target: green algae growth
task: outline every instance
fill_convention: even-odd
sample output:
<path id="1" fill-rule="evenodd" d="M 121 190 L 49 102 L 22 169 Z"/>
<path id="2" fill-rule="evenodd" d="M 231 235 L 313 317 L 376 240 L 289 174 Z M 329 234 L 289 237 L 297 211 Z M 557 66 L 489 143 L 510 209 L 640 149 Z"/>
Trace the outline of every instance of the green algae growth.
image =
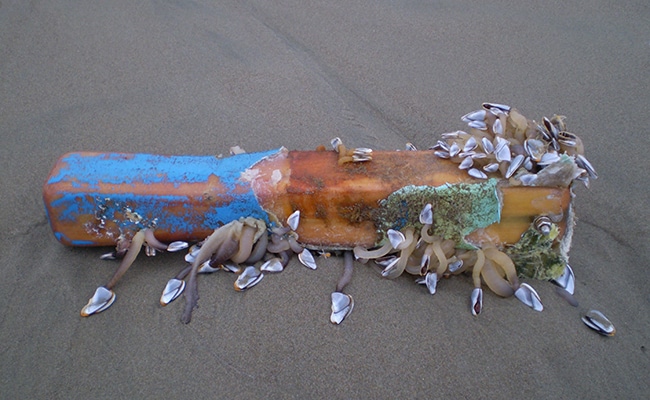
<path id="1" fill-rule="evenodd" d="M 396 191 L 380 202 L 380 206 L 375 213 L 374 218 L 377 228 L 384 233 L 389 229 L 401 230 L 406 227 L 412 227 L 417 230 L 422 228 L 419 218 L 420 213 L 425 206 L 430 203 L 433 211 L 433 224 L 429 232 L 434 235 L 447 239 L 453 240 L 459 248 L 473 249 L 475 247 L 466 241 L 464 237 L 477 229 L 483 228 L 500 221 L 501 202 L 497 185 L 498 179 L 490 179 L 484 182 L 474 183 L 446 184 L 439 186 L 406 186 Z"/>

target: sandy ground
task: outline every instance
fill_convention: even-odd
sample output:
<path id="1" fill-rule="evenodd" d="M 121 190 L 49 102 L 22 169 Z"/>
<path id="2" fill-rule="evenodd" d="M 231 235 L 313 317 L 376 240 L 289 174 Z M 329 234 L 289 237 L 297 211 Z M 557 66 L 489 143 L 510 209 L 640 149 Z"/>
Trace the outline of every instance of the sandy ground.
<path id="1" fill-rule="evenodd" d="M 513 1 L 273 1 L 26 2 L 2 0 L 0 4 L 0 202 L 0 397 L 7 398 L 426 398 L 643 398 L 650 393 L 650 330 L 648 174 L 644 164 L 650 145 L 647 114 L 650 97 L 650 8 L 647 1 L 549 1 L 528 5 Z M 349 291 L 356 299 L 354 314 L 339 327 L 329 324 L 329 295 L 343 267 L 341 258 L 318 259 L 319 269 L 311 272 L 294 261 L 287 270 L 243 294 L 232 291 L 232 275 L 202 276 L 200 305 L 190 326 L 179 323 L 182 301 L 163 309 L 157 304 L 161 289 L 182 264 L 179 254 L 140 259 L 117 287 L 118 299 L 110 310 L 85 320 L 78 313 L 96 287 L 111 275 L 115 264 L 97 260 L 106 248 L 66 248 L 54 240 L 42 206 L 41 187 L 57 157 L 75 150 L 199 154 L 226 153 L 235 144 L 253 152 L 283 145 L 293 149 L 311 149 L 337 135 L 350 145 L 386 149 L 402 148 L 407 140 L 425 149 L 442 133 L 465 127 L 458 117 L 479 107 L 484 100 L 513 105 L 531 119 L 565 113 L 570 129 L 581 136 L 600 177 L 589 190 L 578 187 L 576 205 L 579 219 L 570 260 L 577 277 L 576 296 L 581 306 L 573 308 L 555 294 L 550 282 L 534 282 L 546 308 L 538 314 L 514 300 L 486 294 L 483 314 L 474 318 L 469 311 L 470 278 L 447 279 L 433 298 L 407 278 L 386 282 L 373 270 L 358 264 Z M 608 315 L 619 331 L 614 338 L 601 337 L 581 324 L 580 312 L 595 307 Z"/>

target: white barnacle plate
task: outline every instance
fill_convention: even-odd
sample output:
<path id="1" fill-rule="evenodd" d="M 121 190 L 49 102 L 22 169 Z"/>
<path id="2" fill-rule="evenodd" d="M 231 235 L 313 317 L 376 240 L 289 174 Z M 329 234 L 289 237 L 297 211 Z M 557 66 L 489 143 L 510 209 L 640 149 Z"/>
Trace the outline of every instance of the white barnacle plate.
<path id="1" fill-rule="evenodd" d="M 511 107 L 507 105 L 496 103 L 492 103 L 486 102 L 482 104 L 483 108 L 484 108 L 491 111 L 493 110 L 497 110 L 502 112 L 507 113 L 511 110 Z"/>
<path id="2" fill-rule="evenodd" d="M 471 311 L 474 316 L 477 316 L 482 311 L 483 297 L 483 293 L 481 288 L 474 288 L 471 294 Z"/>
<path id="3" fill-rule="evenodd" d="M 458 167 L 460 169 L 468 169 L 472 167 L 473 165 L 473 161 L 472 157 L 465 157 Z"/>
<path id="4" fill-rule="evenodd" d="M 466 152 L 474 150 L 478 145 L 477 141 L 476 141 L 475 137 L 472 136 L 466 141 L 463 147 L 463 152 Z"/>
<path id="5" fill-rule="evenodd" d="M 180 296 L 183 292 L 185 288 L 185 281 L 174 278 L 169 280 L 164 289 L 160 299 L 160 305 L 165 306 L 173 301 Z"/>
<path id="6" fill-rule="evenodd" d="M 195 261 L 195 259 L 199 252 L 201 247 L 201 244 L 195 244 L 189 248 L 188 253 L 184 256 L 185 261 L 191 264 Z"/>
<path id="7" fill-rule="evenodd" d="M 425 277 L 425 284 L 430 294 L 432 295 L 436 293 L 436 291 L 438 279 L 437 273 L 433 272 L 429 272 Z"/>
<path id="8" fill-rule="evenodd" d="M 342 140 L 338 137 L 336 137 L 332 139 L 330 143 L 331 143 L 332 148 L 336 151 L 338 151 L 339 146 L 342 145 Z"/>
<path id="9" fill-rule="evenodd" d="M 483 170 L 490 173 L 495 172 L 499 169 L 499 163 L 489 163 L 483 167 Z"/>
<path id="10" fill-rule="evenodd" d="M 590 310 L 582 317 L 582 321 L 590 328 L 594 330 L 598 333 L 604 336 L 614 336 L 616 332 L 614 325 L 609 320 L 603 313 L 597 310 Z"/>
<path id="11" fill-rule="evenodd" d="M 374 259 L 374 262 L 378 265 L 384 268 L 385 268 L 397 261 L 398 257 L 394 255 L 389 255 L 391 256 L 385 256 L 380 258 Z"/>
<path id="12" fill-rule="evenodd" d="M 511 154 L 509 141 L 500 137 L 495 138 L 497 141 L 494 152 L 497 162 L 507 161 L 511 161 Z"/>
<path id="13" fill-rule="evenodd" d="M 450 146 L 449 151 L 449 153 L 451 157 L 454 157 L 460 153 L 460 147 L 455 142 Z"/>
<path id="14" fill-rule="evenodd" d="M 275 257 L 270 259 L 265 262 L 260 266 L 260 270 L 264 272 L 279 272 L 283 271 L 284 267 L 280 259 Z"/>
<path id="15" fill-rule="evenodd" d="M 111 252 L 100 255 L 100 260 L 114 260 L 118 257 L 116 257 L 116 252 L 114 251 L 112 252 Z"/>
<path id="16" fill-rule="evenodd" d="M 400 259 L 401 258 L 397 257 L 393 259 L 391 259 L 391 262 L 387 265 L 385 267 L 382 271 L 381 273 L 382 277 L 387 278 L 391 277 L 391 276 L 394 272 Z"/>
<path id="17" fill-rule="evenodd" d="M 174 241 L 167 246 L 167 251 L 170 252 L 176 252 L 185 249 L 189 247 L 188 243 L 184 241 Z"/>
<path id="18" fill-rule="evenodd" d="M 449 263 L 448 268 L 449 273 L 453 274 L 454 273 L 458 271 L 459 269 L 463 267 L 464 262 L 462 259 L 458 259 Z"/>
<path id="19" fill-rule="evenodd" d="M 481 140 L 482 145 L 485 152 L 485 153 L 490 154 L 494 152 L 494 146 L 492 142 L 486 137 L 482 137 Z"/>
<path id="20" fill-rule="evenodd" d="M 538 231 L 544 235 L 547 236 L 550 234 L 553 226 L 553 224 L 551 220 L 548 216 L 544 215 L 543 215 L 536 217 L 535 220 L 534 219 L 533 224 Z M 567 270 L 565 266 L 564 274 Z"/>
<path id="21" fill-rule="evenodd" d="M 528 171 L 532 171 L 534 167 L 534 165 L 530 157 L 531 156 L 527 156 L 524 161 L 523 164 L 524 168 Z"/>
<path id="22" fill-rule="evenodd" d="M 521 181 L 524 186 L 533 186 L 537 180 L 537 175 L 535 174 L 524 174 L 520 176 L 519 177 L 520 182 Z"/>
<path id="23" fill-rule="evenodd" d="M 340 324 L 352 311 L 354 306 L 354 302 L 352 296 L 341 292 L 333 292 L 331 295 L 331 301 L 332 303 L 331 308 L 332 312 L 330 317 L 330 321 L 334 324 Z"/>
<path id="24" fill-rule="evenodd" d="M 368 148 L 355 148 L 353 152 L 353 161 L 356 162 L 361 162 L 368 161 L 372 159 L 372 149 Z"/>
<path id="25" fill-rule="evenodd" d="M 465 132 L 461 131 L 457 131 L 453 132 L 449 132 L 441 134 L 441 138 L 445 140 L 450 139 L 456 139 L 460 137 L 460 134 L 466 134 Z"/>
<path id="26" fill-rule="evenodd" d="M 407 142 L 405 145 L 405 150 L 408 151 L 417 151 L 417 147 L 413 144 L 411 142 Z"/>
<path id="27" fill-rule="evenodd" d="M 486 111 L 484 110 L 478 110 L 469 113 L 461 117 L 461 121 L 468 123 L 471 121 L 482 121 L 484 120 L 486 115 Z"/>
<path id="28" fill-rule="evenodd" d="M 290 228 L 294 231 L 298 229 L 300 217 L 300 211 L 296 209 L 287 219 L 287 223 Z"/>
<path id="29" fill-rule="evenodd" d="M 220 269 L 221 269 L 227 272 L 236 273 L 236 274 L 241 272 L 241 267 L 231 262 L 228 262 L 221 264 Z"/>
<path id="30" fill-rule="evenodd" d="M 522 283 L 519 288 L 515 291 L 514 295 L 523 303 L 531 308 L 536 311 L 543 311 L 543 306 L 539 297 L 536 291 L 529 285 L 525 283 Z"/>
<path id="31" fill-rule="evenodd" d="M 436 144 L 436 145 L 433 146 L 432 149 L 437 150 L 443 150 L 447 152 L 449 152 L 450 148 L 449 144 L 442 140 L 438 140 Z"/>
<path id="32" fill-rule="evenodd" d="M 557 152 L 553 151 L 549 151 L 543 155 L 538 163 L 540 165 L 544 166 L 549 165 L 556 162 L 560 160 L 560 157 Z"/>
<path id="33" fill-rule="evenodd" d="M 253 266 L 248 266 L 238 277 L 234 284 L 235 290 L 240 291 L 250 288 L 257 284 L 263 278 L 264 274 L 262 273 Z"/>
<path id="34" fill-rule="evenodd" d="M 146 256 L 151 257 L 155 256 L 156 254 L 156 248 L 147 244 L 145 244 L 144 247 Z"/>
<path id="35" fill-rule="evenodd" d="M 472 128 L 484 131 L 487 130 L 487 124 L 483 121 L 470 121 L 468 124 L 469 127 Z"/>
<path id="36" fill-rule="evenodd" d="M 210 260 L 206 260 L 198 269 L 197 272 L 203 274 L 207 274 L 219 271 L 220 267 L 214 268 L 216 267 L 212 267 L 211 262 Z"/>
<path id="37" fill-rule="evenodd" d="M 487 175 L 483 172 L 476 168 L 471 168 L 468 170 L 468 174 L 474 178 L 479 179 L 487 179 Z"/>
<path id="38" fill-rule="evenodd" d="M 495 134 L 499 135 L 503 135 L 504 133 L 503 125 L 502 124 L 500 119 L 496 119 L 494 123 L 492 129 Z"/>
<path id="39" fill-rule="evenodd" d="M 558 141 L 566 146 L 571 147 L 575 147 L 577 146 L 578 138 L 575 134 L 569 132 L 563 131 L 559 131 Z"/>
<path id="40" fill-rule="evenodd" d="M 311 269 L 315 270 L 317 267 L 314 257 L 308 249 L 303 249 L 303 251 L 302 252 L 298 254 L 299 261 L 305 266 Z"/>
<path id="41" fill-rule="evenodd" d="M 511 162 L 505 174 L 505 178 L 508 179 L 512 176 L 523 163 L 524 159 L 524 155 L 517 155 Z"/>
<path id="42" fill-rule="evenodd" d="M 420 223 L 425 224 L 433 224 L 433 212 L 431 203 L 427 203 L 421 212 L 419 216 L 419 219 Z"/>
<path id="43" fill-rule="evenodd" d="M 549 133 L 551 134 L 553 139 L 557 140 L 559 137 L 559 133 L 557 129 L 547 117 L 543 117 L 543 121 L 544 125 Z"/>
<path id="44" fill-rule="evenodd" d="M 594 168 L 590 162 L 583 156 L 581 155 L 577 155 L 576 158 L 576 162 L 579 167 L 585 169 L 591 178 L 596 179 L 598 177 L 596 172 Z"/>
<path id="45" fill-rule="evenodd" d="M 542 156 L 546 153 L 546 149 L 547 149 L 546 145 L 543 141 L 535 139 L 527 139 L 524 143 L 524 148 L 527 154 L 533 161 L 537 162 L 541 160 Z"/>
<path id="46" fill-rule="evenodd" d="M 406 241 L 404 234 L 399 231 L 392 229 L 388 229 L 387 234 L 388 238 L 393 248 L 396 249 L 403 243 Z"/>
<path id="47" fill-rule="evenodd" d="M 434 155 L 439 158 L 446 159 L 450 158 L 450 156 L 449 152 L 440 150 L 436 150 L 435 152 L 434 150 Z"/>
<path id="48" fill-rule="evenodd" d="M 82 310 L 81 313 L 82 316 L 89 316 L 103 311 L 110 307 L 114 301 L 116 297 L 114 292 L 100 285 L 96 290 L 93 296 Z"/>
<path id="49" fill-rule="evenodd" d="M 575 282 L 575 278 L 574 273 L 571 267 L 567 263 L 562 274 L 558 278 L 550 280 L 551 282 L 564 289 L 571 294 L 574 294 Z"/>

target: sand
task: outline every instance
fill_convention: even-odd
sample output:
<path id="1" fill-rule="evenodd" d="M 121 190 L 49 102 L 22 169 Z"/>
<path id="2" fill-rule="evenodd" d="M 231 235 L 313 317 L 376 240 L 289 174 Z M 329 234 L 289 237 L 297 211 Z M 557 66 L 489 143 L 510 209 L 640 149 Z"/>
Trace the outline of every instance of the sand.
<path id="1" fill-rule="evenodd" d="M 553 1 L 528 5 L 512 1 L 350 1 L 346 2 L 280 1 L 25 2 L 3 0 L 0 4 L 0 188 L 0 398 L 524 398 L 645 398 L 650 392 L 650 330 L 648 172 L 644 166 L 650 143 L 647 130 L 650 78 L 650 8 L 646 2 Z M 516 301 L 486 293 L 483 312 L 477 319 L 469 313 L 470 278 L 444 280 L 433 297 L 407 277 L 389 282 L 367 267 L 357 264 L 349 291 L 357 300 L 353 314 L 339 327 L 329 323 L 329 296 L 343 267 L 341 258 L 320 258 L 315 272 L 293 261 L 286 271 L 241 294 L 232 290 L 233 275 L 201 276 L 201 303 L 190 326 L 179 323 L 182 301 L 161 309 L 157 301 L 166 281 L 184 264 L 180 255 L 141 257 L 116 288 L 118 297 L 111 310 L 84 320 L 78 313 L 96 288 L 111 275 L 116 263 L 98 261 L 105 248 L 66 248 L 50 232 L 41 198 L 41 187 L 58 156 L 75 150 L 188 154 L 226 154 L 233 145 L 255 152 L 283 145 L 291 149 L 312 149 L 338 135 L 349 145 L 384 149 L 402 148 L 407 141 L 426 149 L 441 133 L 464 128 L 458 117 L 479 107 L 483 100 L 510 104 L 532 119 L 564 113 L 570 129 L 581 136 L 599 176 L 590 189 L 578 188 L 575 202 L 578 219 L 571 256 L 579 308 L 569 306 L 548 282 L 533 282 L 546 308 L 539 314 Z M 601 337 L 581 324 L 580 313 L 593 307 L 607 314 L 619 330 L 614 338 Z"/>

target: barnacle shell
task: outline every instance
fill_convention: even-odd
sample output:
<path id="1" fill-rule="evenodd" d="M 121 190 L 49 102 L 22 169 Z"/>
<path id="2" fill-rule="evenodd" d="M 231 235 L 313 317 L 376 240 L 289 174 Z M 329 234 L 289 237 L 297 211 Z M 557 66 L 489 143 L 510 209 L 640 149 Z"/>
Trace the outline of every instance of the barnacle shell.
<path id="1" fill-rule="evenodd" d="M 308 249 L 304 249 L 301 253 L 298 254 L 299 261 L 305 266 L 311 269 L 316 269 L 317 267 L 314 257 Z"/>
<path id="2" fill-rule="evenodd" d="M 474 316 L 477 316 L 482 311 L 483 299 L 483 293 L 481 288 L 474 288 L 471 294 L 471 311 Z"/>
<path id="3" fill-rule="evenodd" d="M 93 296 L 89 301 L 85 307 L 81 311 L 81 315 L 85 317 L 101 312 L 105 310 L 111 306 L 114 301 L 116 297 L 114 292 L 100 285 L 96 290 Z"/>
<path id="4" fill-rule="evenodd" d="M 536 291 L 529 285 L 523 282 L 520 287 L 515 291 L 515 296 L 523 303 L 530 307 L 536 311 L 543 311 L 543 306 L 539 297 Z"/>
<path id="5" fill-rule="evenodd" d="M 341 292 L 333 292 L 331 295 L 331 303 L 332 301 L 331 309 L 332 313 L 331 314 L 330 321 L 334 324 L 340 324 L 352 311 L 354 306 L 354 302 L 353 297 L 349 295 Z"/>
<path id="6" fill-rule="evenodd" d="M 284 267 L 280 259 L 275 257 L 270 259 L 265 262 L 260 266 L 260 270 L 266 272 L 279 272 L 283 271 Z"/>
<path id="7" fill-rule="evenodd" d="M 241 291 L 250 288 L 257 284 L 263 278 L 264 274 L 262 273 L 253 266 L 248 266 L 239 276 L 234 285 L 236 291 Z"/>
<path id="8" fill-rule="evenodd" d="M 180 296 L 183 292 L 185 288 L 185 281 L 173 278 L 168 281 L 168 282 L 162 293 L 160 300 L 160 305 L 165 306 L 173 301 Z"/>
<path id="9" fill-rule="evenodd" d="M 598 333 L 605 336 L 614 336 L 616 332 L 614 325 L 609 320 L 603 313 L 597 310 L 590 310 L 582 317 L 582 321 L 590 328 L 594 330 Z"/>
<path id="10" fill-rule="evenodd" d="M 573 271 L 569 264 L 566 264 L 563 273 L 558 277 L 554 279 L 551 279 L 551 282 L 555 284 L 561 288 L 565 290 L 572 295 L 574 294 L 575 284 L 575 279 Z"/>
<path id="11" fill-rule="evenodd" d="M 188 248 L 188 243 L 184 241 L 174 241 L 167 246 L 167 251 L 170 252 L 175 252 Z"/>

